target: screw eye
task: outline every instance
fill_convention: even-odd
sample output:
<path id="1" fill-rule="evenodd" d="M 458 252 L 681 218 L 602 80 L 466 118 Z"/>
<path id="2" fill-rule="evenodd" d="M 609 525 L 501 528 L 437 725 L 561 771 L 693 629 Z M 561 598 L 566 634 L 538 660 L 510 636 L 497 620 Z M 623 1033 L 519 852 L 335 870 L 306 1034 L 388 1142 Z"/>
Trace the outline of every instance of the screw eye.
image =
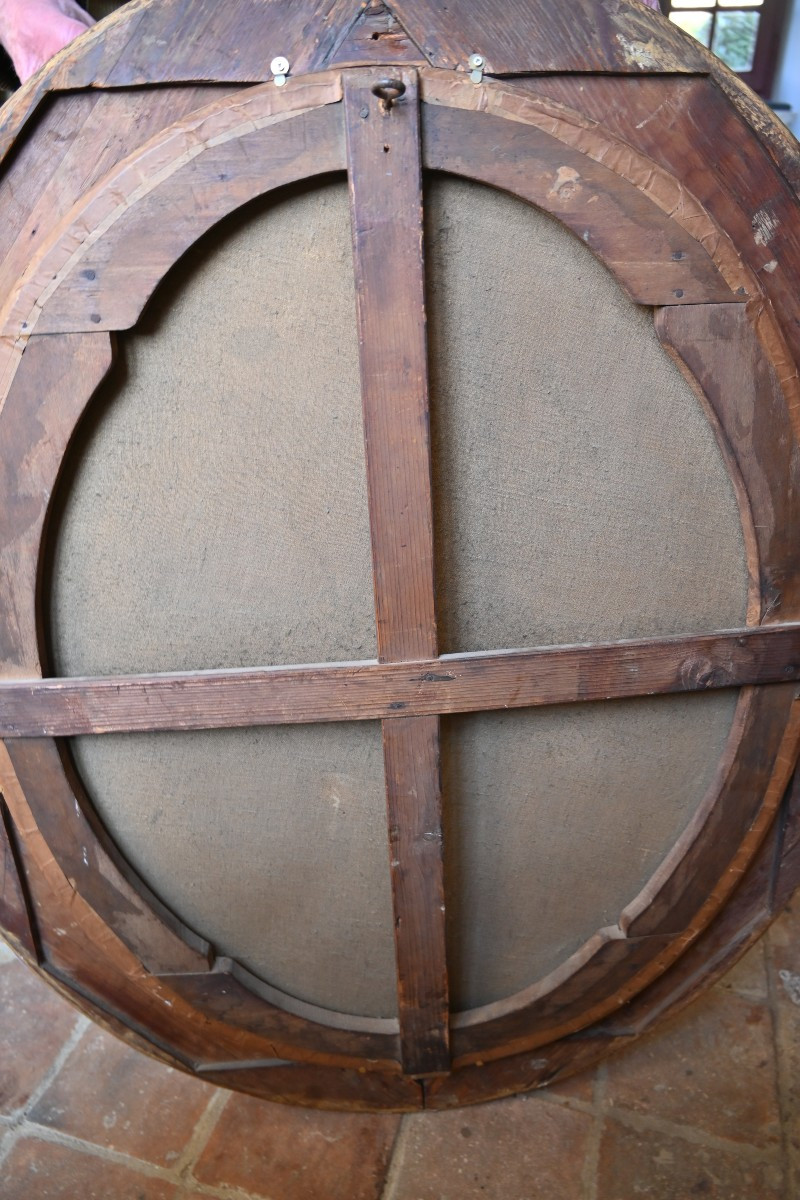
<path id="1" fill-rule="evenodd" d="M 372 94 L 376 96 L 387 110 L 406 92 L 406 86 L 401 80 L 393 79 L 386 79 L 378 82 L 372 88 Z"/>

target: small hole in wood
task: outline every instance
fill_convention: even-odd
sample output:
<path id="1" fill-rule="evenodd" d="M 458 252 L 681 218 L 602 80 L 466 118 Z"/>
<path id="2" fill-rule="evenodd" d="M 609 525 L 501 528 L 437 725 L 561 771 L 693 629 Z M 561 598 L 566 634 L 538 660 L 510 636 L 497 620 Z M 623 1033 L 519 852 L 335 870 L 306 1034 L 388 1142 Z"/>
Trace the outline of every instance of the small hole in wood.
<path id="1" fill-rule="evenodd" d="M 388 154 L 390 150 L 390 146 L 388 144 L 384 144 L 383 148 L 383 152 Z"/>
<path id="2" fill-rule="evenodd" d="M 371 40 L 375 41 L 379 39 L 380 35 L 380 33 L 376 31 L 371 34 Z"/>

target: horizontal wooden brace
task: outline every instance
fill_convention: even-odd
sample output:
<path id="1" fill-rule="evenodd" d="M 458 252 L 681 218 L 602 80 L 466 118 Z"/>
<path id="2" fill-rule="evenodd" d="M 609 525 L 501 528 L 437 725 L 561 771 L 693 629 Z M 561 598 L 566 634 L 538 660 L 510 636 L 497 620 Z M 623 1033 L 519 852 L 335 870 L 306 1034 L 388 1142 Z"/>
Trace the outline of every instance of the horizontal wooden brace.
<path id="1" fill-rule="evenodd" d="M 53 737 L 120 732 L 176 730 L 377 719 L 494 710 L 697 691 L 800 680 L 800 622 L 680 637 L 451 655 L 409 663 L 359 662 L 146 675 L 4 681 L 0 685 L 0 737 Z"/>

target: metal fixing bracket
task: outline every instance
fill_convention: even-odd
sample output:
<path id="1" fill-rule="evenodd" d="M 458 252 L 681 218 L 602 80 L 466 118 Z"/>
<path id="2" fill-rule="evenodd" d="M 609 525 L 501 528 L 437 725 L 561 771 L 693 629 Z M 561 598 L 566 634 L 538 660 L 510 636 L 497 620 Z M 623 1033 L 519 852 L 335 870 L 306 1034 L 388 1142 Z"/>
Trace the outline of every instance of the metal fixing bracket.
<path id="1" fill-rule="evenodd" d="M 276 86 L 283 86 L 286 82 L 290 69 L 290 61 L 284 56 L 277 56 L 270 62 L 270 69 L 274 78 L 274 82 Z"/>
<path id="2" fill-rule="evenodd" d="M 470 70 L 470 78 L 472 82 L 477 84 L 482 82 L 484 72 L 486 65 L 486 61 L 484 56 L 476 52 L 470 55 L 468 61 L 468 66 Z"/>

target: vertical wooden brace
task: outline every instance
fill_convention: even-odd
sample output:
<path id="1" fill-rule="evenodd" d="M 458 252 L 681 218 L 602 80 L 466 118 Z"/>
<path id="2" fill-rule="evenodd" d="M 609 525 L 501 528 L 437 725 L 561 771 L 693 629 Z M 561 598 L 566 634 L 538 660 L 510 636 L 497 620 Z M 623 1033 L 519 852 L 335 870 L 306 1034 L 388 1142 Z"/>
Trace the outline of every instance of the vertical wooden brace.
<path id="1" fill-rule="evenodd" d="M 344 90 L 366 456 L 379 660 L 385 663 L 422 660 L 437 656 L 423 239 L 421 155 L 418 82 L 415 70 L 346 72 Z M 449 1071 L 448 988 L 446 961 L 438 717 L 398 717 L 383 721 L 390 853 L 398 979 L 398 1001 L 403 1069 L 407 1075 L 426 1076 Z"/>

